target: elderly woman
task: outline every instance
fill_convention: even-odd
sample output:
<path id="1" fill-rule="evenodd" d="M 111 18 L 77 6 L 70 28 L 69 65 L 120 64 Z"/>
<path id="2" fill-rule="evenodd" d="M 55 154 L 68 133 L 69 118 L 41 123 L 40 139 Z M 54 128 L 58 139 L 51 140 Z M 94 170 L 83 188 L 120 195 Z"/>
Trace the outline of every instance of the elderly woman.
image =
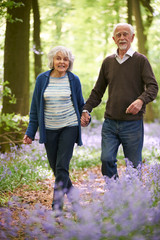
<path id="1" fill-rule="evenodd" d="M 72 187 L 72 183 L 69 176 L 69 165 L 73 152 L 74 144 L 82 145 L 81 134 L 81 128 L 80 119 L 84 102 L 79 78 L 71 72 L 73 66 L 74 58 L 70 50 L 62 46 L 57 46 L 50 51 L 48 55 L 50 70 L 40 74 L 37 78 L 32 100 L 30 112 L 30 119 L 24 140 L 24 144 L 31 144 L 34 139 L 38 126 L 40 137 L 39 142 L 45 144 L 48 159 L 55 176 L 55 183 L 52 207 L 53 210 L 57 209 L 62 210 L 63 204 L 63 194 L 59 193 L 59 189 L 63 190 L 63 193 L 68 193 Z"/>

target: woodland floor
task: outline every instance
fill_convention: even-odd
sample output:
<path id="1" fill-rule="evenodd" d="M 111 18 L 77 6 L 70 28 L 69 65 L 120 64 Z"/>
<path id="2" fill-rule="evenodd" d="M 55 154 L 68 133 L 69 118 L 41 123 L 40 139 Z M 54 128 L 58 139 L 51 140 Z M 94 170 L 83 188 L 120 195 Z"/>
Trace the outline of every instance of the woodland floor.
<path id="1" fill-rule="evenodd" d="M 86 204 L 93 200 L 92 199 L 91 195 L 94 191 L 94 193 L 104 194 L 105 182 L 101 173 L 101 168 L 100 166 L 96 166 L 88 169 L 86 169 L 79 171 L 75 171 L 74 174 L 74 179 L 76 180 L 72 181 L 72 182 L 75 188 L 78 189 L 80 201 L 82 204 Z M 38 203 L 46 207 L 46 209 L 51 209 L 52 199 L 53 201 L 53 195 L 54 177 L 51 179 L 47 179 L 36 183 L 40 186 L 40 190 L 28 190 L 28 186 L 27 185 L 17 189 L 13 192 L 13 195 L 18 197 L 21 201 L 22 203 L 27 204 L 34 208 L 34 205 Z M 67 198 L 68 197 L 65 197 L 64 202 L 64 211 L 66 211 L 70 204 Z M 124 171 L 124 167 L 121 166 L 118 170 L 119 171 L 119 175 L 121 175 L 122 171 Z"/>
<path id="2" fill-rule="evenodd" d="M 103 194 L 105 186 L 105 182 L 101 173 L 101 166 L 99 166 L 88 168 L 81 170 L 70 172 L 71 179 L 73 178 L 72 182 L 75 187 L 79 190 L 80 194 L 80 201 L 85 202 L 91 201 L 91 193 L 95 192 L 99 192 Z M 47 209 L 51 209 L 51 205 L 53 196 L 54 178 L 52 178 L 37 182 L 37 186 L 39 186 L 41 190 L 29 190 L 27 185 L 15 190 L 12 195 L 19 197 L 23 203 L 30 204 L 28 205 L 33 206 L 38 203 L 39 203 L 46 207 Z M 94 127 L 83 128 L 83 141 L 85 146 L 92 147 L 96 147 L 100 148 L 101 140 L 100 134 L 101 130 L 101 124 L 96 123 Z M 145 130 L 144 147 L 151 150 L 153 146 L 159 146 L 160 142 L 159 138 L 160 124 L 156 123 L 151 124 L 145 124 Z M 120 165 L 118 169 L 119 177 L 121 174 L 124 170 L 125 166 Z M 68 205 L 67 197 L 66 196 L 64 203 L 64 211 Z"/>

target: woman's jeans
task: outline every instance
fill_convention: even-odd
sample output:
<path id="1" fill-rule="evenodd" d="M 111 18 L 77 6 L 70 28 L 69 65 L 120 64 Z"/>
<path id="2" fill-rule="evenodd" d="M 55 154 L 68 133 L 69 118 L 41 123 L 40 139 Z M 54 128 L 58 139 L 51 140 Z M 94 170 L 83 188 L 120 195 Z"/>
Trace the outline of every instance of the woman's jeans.
<path id="1" fill-rule="evenodd" d="M 69 177 L 69 164 L 72 157 L 74 145 L 76 141 L 78 134 L 78 126 L 75 126 L 71 127 L 65 127 L 61 129 L 55 130 L 46 130 L 46 136 L 47 140 L 45 144 L 46 151 L 50 166 L 52 169 L 54 173 L 55 177 L 55 182 L 54 197 L 55 199 L 55 194 L 56 190 L 60 189 L 64 191 L 65 190 L 66 192 L 70 190 L 72 186 L 72 183 Z"/>
<path id="2" fill-rule="evenodd" d="M 105 119 L 105 120 L 102 127 L 102 151 L 101 155 L 102 167 L 102 174 L 111 178 L 113 176 L 118 176 L 117 169 L 117 158 L 116 160 L 118 149 L 120 144 L 122 144 L 124 155 L 128 160 L 130 160 L 135 168 L 142 162 L 142 153 L 143 141 L 144 135 L 143 120 L 131 121 L 120 121 L 108 119 Z"/>

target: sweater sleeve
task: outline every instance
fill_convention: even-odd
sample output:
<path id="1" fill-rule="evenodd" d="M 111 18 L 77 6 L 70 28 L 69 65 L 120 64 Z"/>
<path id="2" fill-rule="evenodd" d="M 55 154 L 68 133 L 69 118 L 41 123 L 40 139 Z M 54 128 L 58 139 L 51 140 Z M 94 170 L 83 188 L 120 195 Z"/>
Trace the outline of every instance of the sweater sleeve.
<path id="1" fill-rule="evenodd" d="M 37 90 L 38 86 L 37 85 L 37 81 L 36 83 L 32 99 L 30 111 L 30 118 L 28 127 L 26 131 L 26 135 L 30 137 L 33 141 L 34 140 L 36 132 L 38 128 L 38 119 L 37 104 Z"/>
<path id="2" fill-rule="evenodd" d="M 97 81 L 93 89 L 92 90 L 90 95 L 83 108 L 84 109 L 89 111 L 90 112 L 91 112 L 93 108 L 97 107 L 101 102 L 103 96 L 107 87 L 108 83 L 107 84 L 107 79 L 105 77 L 105 72 L 106 68 L 105 66 L 105 62 L 103 61 L 99 74 Z"/>
<path id="3" fill-rule="evenodd" d="M 146 104 L 152 101 L 156 98 L 158 91 L 158 84 L 156 80 L 151 66 L 147 58 L 145 57 L 144 56 L 144 61 L 142 67 L 142 79 L 144 83 L 145 87 L 145 91 L 137 98 L 140 99 Z"/>
<path id="4" fill-rule="evenodd" d="M 77 82 L 76 93 L 77 97 L 78 107 L 80 115 L 81 115 L 84 104 L 84 99 L 82 94 L 82 90 L 80 81 L 78 77 L 76 77 Z"/>

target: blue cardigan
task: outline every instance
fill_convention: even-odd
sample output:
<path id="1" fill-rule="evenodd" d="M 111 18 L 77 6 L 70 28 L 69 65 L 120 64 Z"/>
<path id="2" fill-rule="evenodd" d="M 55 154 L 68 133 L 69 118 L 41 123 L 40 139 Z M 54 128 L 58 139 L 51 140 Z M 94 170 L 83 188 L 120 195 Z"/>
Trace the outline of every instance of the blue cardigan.
<path id="1" fill-rule="evenodd" d="M 52 70 L 50 70 L 40 74 L 37 78 L 33 95 L 32 100 L 30 112 L 30 119 L 28 127 L 26 131 L 26 135 L 30 137 L 33 141 L 38 128 L 39 126 L 39 132 L 40 136 L 39 143 L 45 143 L 46 141 L 46 135 L 44 117 L 44 92 L 49 82 L 49 78 Z M 79 79 L 76 75 L 71 72 L 67 71 L 67 72 L 69 79 L 71 90 L 71 96 L 75 110 L 78 120 L 79 133 L 76 142 L 79 146 L 82 145 L 81 132 L 81 126 L 80 119 L 82 111 L 84 104 L 84 100 L 82 95 L 81 84 Z"/>

